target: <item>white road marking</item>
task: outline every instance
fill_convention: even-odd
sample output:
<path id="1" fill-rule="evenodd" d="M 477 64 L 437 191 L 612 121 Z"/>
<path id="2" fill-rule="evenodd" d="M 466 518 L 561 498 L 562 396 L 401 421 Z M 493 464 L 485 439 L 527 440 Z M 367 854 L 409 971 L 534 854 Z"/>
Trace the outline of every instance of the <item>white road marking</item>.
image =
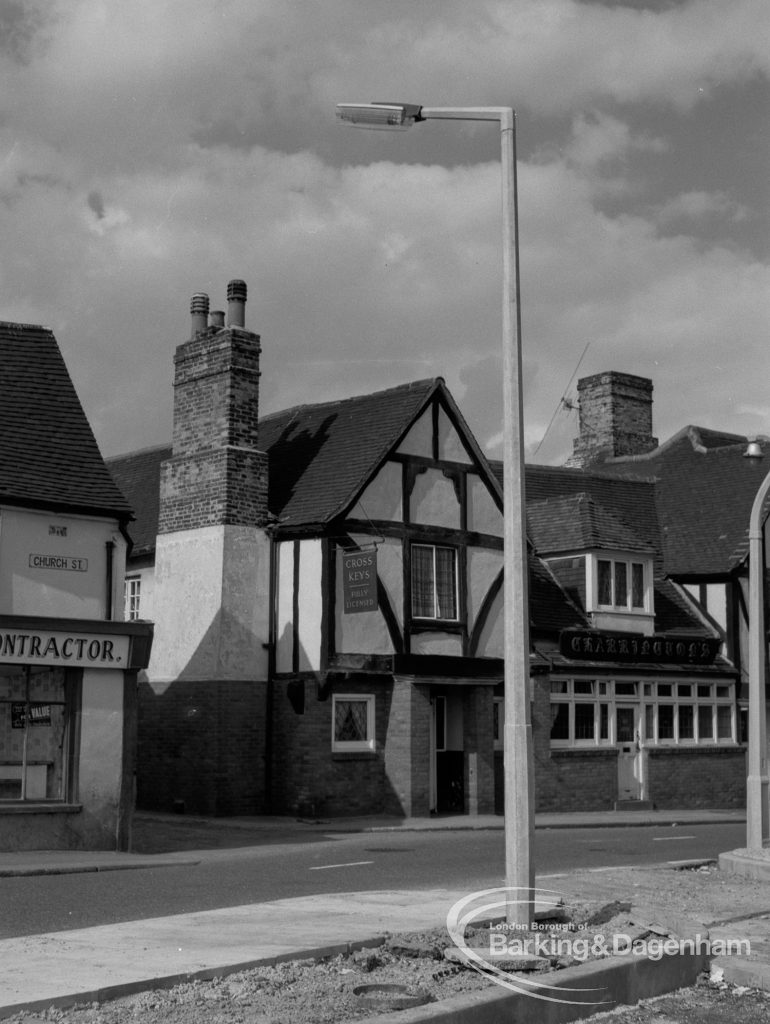
<path id="1" fill-rule="evenodd" d="M 375 862 L 367 859 L 366 861 L 350 862 L 346 863 L 312 866 L 308 870 L 322 870 L 338 868 L 343 868 L 356 866 L 369 865 Z"/>
<path id="2" fill-rule="evenodd" d="M 687 839 L 694 839 L 697 837 L 690 835 L 673 835 L 671 836 L 657 837 L 653 837 L 653 841 L 673 841 Z"/>

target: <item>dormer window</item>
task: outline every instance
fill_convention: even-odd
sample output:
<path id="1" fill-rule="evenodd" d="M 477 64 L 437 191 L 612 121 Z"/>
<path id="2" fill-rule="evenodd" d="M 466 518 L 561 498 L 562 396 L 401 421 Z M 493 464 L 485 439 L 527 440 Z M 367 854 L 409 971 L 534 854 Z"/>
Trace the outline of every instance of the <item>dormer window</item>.
<path id="1" fill-rule="evenodd" d="M 645 562 L 619 559 L 596 558 L 596 583 L 597 607 L 616 609 L 645 611 L 647 606 L 646 601 Z"/>

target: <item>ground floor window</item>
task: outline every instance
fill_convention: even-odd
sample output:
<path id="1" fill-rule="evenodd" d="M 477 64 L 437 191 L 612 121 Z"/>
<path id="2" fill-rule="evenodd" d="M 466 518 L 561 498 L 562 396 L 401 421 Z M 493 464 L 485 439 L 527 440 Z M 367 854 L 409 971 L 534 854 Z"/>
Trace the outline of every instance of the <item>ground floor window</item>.
<path id="1" fill-rule="evenodd" d="M 729 683 L 669 682 L 564 679 L 550 681 L 551 741 L 553 746 L 586 746 L 636 742 L 651 745 L 736 743 L 737 733 L 734 685 Z"/>
<path id="2" fill-rule="evenodd" d="M 75 694 L 75 674 L 62 668 L 0 665 L 0 801 L 66 800 L 73 739 L 72 712 Z"/>
<path id="3" fill-rule="evenodd" d="M 335 694 L 332 698 L 332 750 L 338 752 L 350 752 L 375 750 L 374 714 L 375 699 L 373 694 L 362 695 L 352 694 Z"/>

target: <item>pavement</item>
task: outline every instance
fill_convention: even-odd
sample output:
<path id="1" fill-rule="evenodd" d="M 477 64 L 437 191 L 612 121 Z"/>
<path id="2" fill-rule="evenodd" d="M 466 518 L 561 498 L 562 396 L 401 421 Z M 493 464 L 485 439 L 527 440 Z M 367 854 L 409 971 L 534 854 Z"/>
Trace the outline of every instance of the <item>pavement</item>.
<path id="1" fill-rule="evenodd" d="M 439 889 L 415 892 L 406 890 L 322 895 L 0 940 L 0 1019 L 21 1012 L 102 1000 L 196 978 L 209 978 L 253 966 L 303 956 L 335 954 L 365 945 L 383 934 L 433 928 L 444 923 L 448 908 L 468 892 Z M 293 841 L 336 832 L 419 831 L 429 829 L 504 829 L 502 816 L 407 819 L 367 818 L 345 819 L 293 819 L 281 817 L 210 819 L 179 815 L 139 814 L 134 818 L 137 852 L 47 851 L 0 853 L 0 878 L 25 875 L 141 869 L 195 863 L 214 847 L 260 845 L 266 842 Z M 737 822 L 746 821 L 742 811 L 680 811 L 537 814 L 536 829 Z M 733 957 L 725 959 L 726 980 L 734 967 L 743 965 L 748 971 L 735 980 L 770 990 L 770 889 L 768 901 L 757 900 L 766 914 L 721 925 L 720 938 L 751 934 L 754 954 L 748 966 Z M 725 868 L 757 879 L 758 888 L 770 879 L 770 856 L 735 853 Z"/>

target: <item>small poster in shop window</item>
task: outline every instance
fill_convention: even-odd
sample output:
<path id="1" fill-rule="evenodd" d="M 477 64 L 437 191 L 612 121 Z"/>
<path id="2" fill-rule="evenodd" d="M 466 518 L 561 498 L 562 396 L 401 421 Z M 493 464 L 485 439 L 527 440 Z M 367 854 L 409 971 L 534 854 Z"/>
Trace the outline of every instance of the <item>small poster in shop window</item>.
<path id="1" fill-rule="evenodd" d="M 344 614 L 358 613 L 377 609 L 377 550 L 373 549 L 368 551 L 343 552 L 342 557 Z"/>
<path id="2" fill-rule="evenodd" d="M 22 702 L 14 702 L 11 706 L 11 720 L 12 728 L 17 729 L 23 729 L 25 726 L 27 715 L 26 716 L 27 707 L 29 707 L 29 726 L 51 726 L 51 709 L 49 704 L 32 704 L 28 706 Z"/>

